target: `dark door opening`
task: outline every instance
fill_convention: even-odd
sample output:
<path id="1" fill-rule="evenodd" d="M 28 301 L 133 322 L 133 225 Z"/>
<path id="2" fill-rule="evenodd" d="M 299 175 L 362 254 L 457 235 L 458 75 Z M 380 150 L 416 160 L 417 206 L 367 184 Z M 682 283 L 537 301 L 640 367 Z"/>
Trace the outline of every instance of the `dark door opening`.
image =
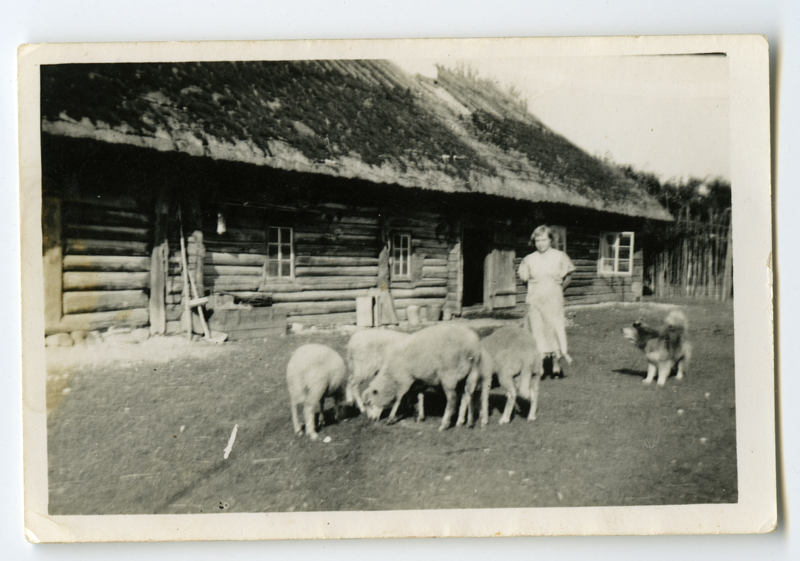
<path id="1" fill-rule="evenodd" d="M 462 246 L 463 264 L 463 283 L 462 306 L 467 307 L 484 303 L 484 266 L 486 257 L 490 251 L 492 242 L 492 234 L 490 230 L 476 229 L 465 229 Z"/>

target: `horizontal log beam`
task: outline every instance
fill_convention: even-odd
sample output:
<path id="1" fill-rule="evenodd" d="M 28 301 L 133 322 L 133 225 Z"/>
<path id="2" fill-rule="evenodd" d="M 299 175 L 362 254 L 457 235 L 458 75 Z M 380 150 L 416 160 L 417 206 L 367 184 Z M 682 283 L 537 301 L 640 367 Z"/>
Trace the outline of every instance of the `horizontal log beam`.
<path id="1" fill-rule="evenodd" d="M 65 229 L 66 235 L 71 238 L 82 239 L 121 240 L 146 242 L 150 240 L 151 236 L 148 228 L 144 228 L 123 226 L 101 225 L 77 224 L 66 224 Z"/>
<path id="2" fill-rule="evenodd" d="M 426 278 L 416 281 L 391 281 L 390 287 L 394 290 L 395 288 L 404 289 L 410 289 L 418 287 L 446 287 L 448 284 L 448 279 L 444 278 Z"/>
<path id="3" fill-rule="evenodd" d="M 295 254 L 297 257 L 302 256 L 327 257 L 368 257 L 377 258 L 379 251 L 377 245 L 371 246 L 349 246 L 349 247 L 332 244 L 303 244 L 295 246 Z"/>
<path id="4" fill-rule="evenodd" d="M 289 315 L 314 315 L 330 313 L 353 312 L 356 310 L 356 303 L 354 299 L 345 301 L 315 302 L 295 302 L 277 303 L 273 304 L 273 308 L 284 311 Z"/>
<path id="5" fill-rule="evenodd" d="M 368 288 L 363 289 L 327 290 L 310 290 L 295 292 L 277 292 L 273 293 L 273 299 L 275 303 L 299 302 L 314 301 L 330 301 L 355 300 L 355 298 L 368 295 Z"/>
<path id="6" fill-rule="evenodd" d="M 422 269 L 422 276 L 425 278 L 447 278 L 448 274 L 448 269 L 446 266 L 436 267 L 430 267 L 425 264 Z"/>
<path id="7" fill-rule="evenodd" d="M 232 228 L 228 227 L 224 234 L 220 234 L 208 232 L 204 237 L 204 241 L 212 241 L 224 243 L 229 243 L 233 241 L 238 242 L 245 242 L 266 243 L 266 230 L 262 229 Z"/>
<path id="8" fill-rule="evenodd" d="M 99 291 L 63 292 L 63 311 L 64 315 L 82 313 L 143 308 L 148 306 L 150 300 L 143 290 L 122 290 L 118 291 Z"/>
<path id="9" fill-rule="evenodd" d="M 129 290 L 147 288 L 151 279 L 149 273 L 111 272 L 64 272 L 63 277 L 64 291 L 77 290 Z"/>
<path id="10" fill-rule="evenodd" d="M 296 256 L 296 266 L 344 266 L 348 267 L 357 266 L 378 266 L 378 257 L 372 257 L 338 256 L 304 256 Z"/>
<path id="11" fill-rule="evenodd" d="M 263 267 L 253 266 L 216 265 L 205 264 L 203 267 L 204 278 L 236 276 L 262 276 L 264 273 Z"/>
<path id="12" fill-rule="evenodd" d="M 111 256 L 89 255 L 66 255 L 63 260 L 63 269 L 66 271 L 95 271 L 118 272 L 145 272 L 150 270 L 151 257 L 145 256 Z"/>
<path id="13" fill-rule="evenodd" d="M 265 255 L 267 251 L 266 243 L 260 242 L 232 242 L 229 240 L 221 241 L 217 241 L 213 239 L 205 239 L 204 244 L 207 252 L 237 254 L 256 254 Z M 179 247 L 179 240 L 170 240 L 170 245 L 174 247 Z"/>
<path id="14" fill-rule="evenodd" d="M 346 312 L 344 313 L 336 313 L 313 315 L 289 315 L 288 320 L 289 323 L 299 323 L 305 325 L 335 325 L 356 324 L 356 312 Z"/>
<path id="15" fill-rule="evenodd" d="M 142 227 L 148 227 L 150 220 L 146 214 L 131 212 L 88 207 L 81 205 L 70 205 L 63 214 L 67 222 L 77 224 L 85 224 L 108 225 Z"/>
<path id="16" fill-rule="evenodd" d="M 420 288 L 406 289 L 400 289 L 392 288 L 391 291 L 392 296 L 396 299 L 421 298 L 442 298 L 446 297 L 448 292 L 446 287 L 418 287 Z"/>
<path id="17" fill-rule="evenodd" d="M 88 331 L 112 327 L 137 327 L 147 325 L 149 321 L 148 308 L 138 309 L 65 315 L 58 324 L 45 333 L 47 334 L 76 331 L 80 330 L 84 331 Z"/>
<path id="18" fill-rule="evenodd" d="M 295 272 L 296 277 L 321 276 L 362 276 L 377 277 L 378 271 L 378 265 L 373 266 L 362 266 L 348 267 L 340 266 L 318 267 L 307 267 L 295 266 Z"/>
<path id="19" fill-rule="evenodd" d="M 65 249 L 67 255 L 73 254 L 88 255 L 120 255 L 149 256 L 149 244 L 144 242 L 111 240 L 77 239 L 67 239 Z"/>
<path id="20" fill-rule="evenodd" d="M 437 305 L 444 305 L 444 298 L 395 298 L 394 301 L 395 307 L 399 309 L 404 309 L 411 305 L 424 306 L 428 306 L 432 304 Z"/>
<path id="21" fill-rule="evenodd" d="M 237 266 L 252 266 L 259 267 L 263 266 L 266 260 L 266 255 L 239 253 L 227 253 L 207 251 L 205 257 L 204 263 L 208 265 Z"/>
<path id="22" fill-rule="evenodd" d="M 68 197 L 63 200 L 68 203 L 76 203 L 91 207 L 100 208 L 115 209 L 127 211 L 136 211 L 139 207 L 138 203 L 134 197 L 121 197 L 115 196 L 113 197 Z"/>
<path id="23" fill-rule="evenodd" d="M 223 277 L 211 277 L 204 279 L 206 286 L 212 290 L 223 291 L 257 291 L 261 284 L 262 278 L 258 276 L 227 276 Z"/>

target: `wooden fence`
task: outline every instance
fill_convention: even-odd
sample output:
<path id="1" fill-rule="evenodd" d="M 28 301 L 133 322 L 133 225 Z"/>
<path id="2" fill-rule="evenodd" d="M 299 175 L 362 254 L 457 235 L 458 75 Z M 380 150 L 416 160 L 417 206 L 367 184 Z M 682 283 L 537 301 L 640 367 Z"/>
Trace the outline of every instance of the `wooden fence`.
<path id="1" fill-rule="evenodd" d="M 652 235 L 645 252 L 645 283 L 652 295 L 659 298 L 688 298 L 726 300 L 733 297 L 733 281 L 732 244 L 730 212 L 726 212 L 720 219 L 707 222 L 680 219 L 664 231 Z"/>

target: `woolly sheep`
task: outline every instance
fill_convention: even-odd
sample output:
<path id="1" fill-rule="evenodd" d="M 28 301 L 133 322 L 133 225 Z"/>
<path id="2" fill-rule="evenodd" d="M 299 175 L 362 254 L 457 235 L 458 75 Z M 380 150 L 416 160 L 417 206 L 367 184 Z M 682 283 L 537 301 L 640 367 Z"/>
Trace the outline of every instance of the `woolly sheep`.
<path id="1" fill-rule="evenodd" d="M 387 329 L 370 329 L 357 332 L 350 339 L 347 346 L 347 363 L 350 369 L 347 385 L 348 401 L 354 400 L 360 411 L 364 414 L 365 408 L 361 394 L 369 383 L 377 374 L 388 352 L 392 346 L 408 338 L 408 334 Z"/>
<path id="2" fill-rule="evenodd" d="M 346 369 L 344 361 L 339 354 L 328 346 L 317 344 L 307 344 L 298 348 L 292 355 L 287 366 L 287 383 L 289 391 L 293 426 L 296 434 L 302 434 L 303 426 L 298 418 L 297 407 L 302 405 L 305 423 L 305 432 L 313 441 L 319 437 L 316 431 L 316 413 L 318 408 L 321 416 L 324 408 L 324 399 L 329 396 L 333 397 L 336 401 L 337 412 L 345 396 L 346 390 Z"/>
<path id="3" fill-rule="evenodd" d="M 390 350 L 379 372 L 362 395 L 369 419 L 377 420 L 385 407 L 394 402 L 388 420 L 393 422 L 402 397 L 407 393 L 415 380 L 419 380 L 429 385 L 441 385 L 448 400 L 439 430 L 448 428 L 455 409 L 457 399 L 456 386 L 466 378 L 464 394 L 457 424 L 463 424 L 467 405 L 478 381 L 482 348 L 478 337 L 475 332 L 465 326 L 448 324 L 440 324 L 420 330 L 399 343 Z"/>
<path id="4" fill-rule="evenodd" d="M 536 420 L 539 382 L 543 374 L 542 357 L 530 332 L 521 327 L 507 326 L 496 330 L 481 342 L 486 353 L 491 357 L 491 361 L 484 360 L 492 365 L 482 371 L 490 373 L 488 377 L 489 388 L 491 383 L 491 374 L 497 375 L 500 386 L 505 391 L 507 399 L 504 411 L 499 423 L 504 424 L 509 423 L 518 395 L 530 401 L 529 421 Z M 482 401 L 481 419 L 484 424 L 484 402 Z M 488 400 L 486 406 L 486 416 L 488 421 Z M 486 388 L 486 378 L 482 389 Z M 485 391 L 481 395 L 489 393 Z"/>

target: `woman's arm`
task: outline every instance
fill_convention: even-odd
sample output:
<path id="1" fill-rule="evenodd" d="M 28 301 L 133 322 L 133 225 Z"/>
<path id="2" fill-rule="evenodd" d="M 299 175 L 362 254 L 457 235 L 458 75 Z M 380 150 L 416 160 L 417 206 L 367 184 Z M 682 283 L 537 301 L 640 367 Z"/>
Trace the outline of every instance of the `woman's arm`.
<path id="1" fill-rule="evenodd" d="M 562 283 L 562 291 L 566 289 L 569 285 L 571 282 L 572 274 L 574 273 L 570 272 L 563 278 Z"/>
<path id="2" fill-rule="evenodd" d="M 530 272 L 527 264 L 523 261 L 520 266 L 518 272 L 520 278 L 523 282 L 527 282 L 530 278 Z"/>

